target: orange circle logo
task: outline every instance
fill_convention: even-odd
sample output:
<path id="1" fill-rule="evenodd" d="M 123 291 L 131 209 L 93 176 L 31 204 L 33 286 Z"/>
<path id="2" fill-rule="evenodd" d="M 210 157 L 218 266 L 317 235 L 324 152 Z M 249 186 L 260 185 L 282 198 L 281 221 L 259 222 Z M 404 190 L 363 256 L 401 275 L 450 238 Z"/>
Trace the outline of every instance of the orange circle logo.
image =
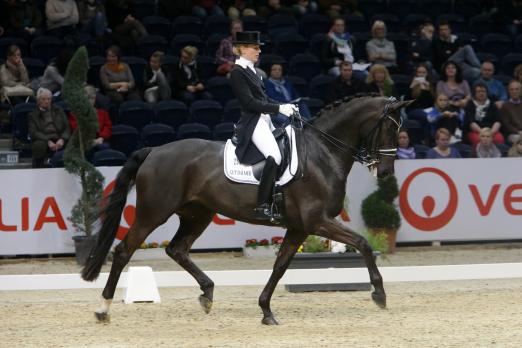
<path id="1" fill-rule="evenodd" d="M 456 212 L 458 201 L 458 195 L 456 187 L 454 183 L 448 175 L 439 169 L 428 167 L 416 170 L 407 177 L 401 188 L 399 198 L 399 204 L 402 215 L 410 225 L 420 230 L 428 232 L 435 231 L 445 226 L 453 217 Z M 420 175 L 426 173 L 432 173 L 443 179 L 449 190 L 449 200 L 445 209 L 438 216 L 431 216 L 434 210 L 436 205 L 435 199 L 431 196 L 425 196 L 422 201 L 422 207 L 427 217 L 421 216 L 414 212 L 409 203 L 408 198 L 408 190 L 413 180 Z"/>

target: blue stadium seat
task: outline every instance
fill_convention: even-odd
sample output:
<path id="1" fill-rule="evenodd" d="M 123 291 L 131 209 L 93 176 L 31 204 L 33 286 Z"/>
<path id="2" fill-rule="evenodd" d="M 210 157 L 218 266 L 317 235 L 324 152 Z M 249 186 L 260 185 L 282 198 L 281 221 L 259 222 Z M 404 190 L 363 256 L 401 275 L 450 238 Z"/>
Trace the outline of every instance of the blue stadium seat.
<path id="1" fill-rule="evenodd" d="M 308 51 L 312 54 L 318 58 L 320 58 L 321 53 L 324 42 L 328 40 L 328 38 L 327 34 L 323 33 L 319 33 L 315 34 L 310 38 L 309 43 Z"/>
<path id="2" fill-rule="evenodd" d="M 366 43 L 372 38 L 370 33 L 368 32 L 354 32 L 353 35 L 355 39 L 355 43 L 353 49 L 353 53 L 355 61 L 356 60 L 367 60 L 367 58 Z"/>
<path id="3" fill-rule="evenodd" d="M 313 116 L 323 108 L 324 108 L 325 104 L 323 101 L 323 100 L 315 98 L 307 98 L 305 99 L 304 100 L 305 104 L 307 105 L 310 111 L 312 116 Z"/>
<path id="4" fill-rule="evenodd" d="M 138 131 L 134 127 L 122 124 L 118 124 L 112 126 L 112 134 L 109 140 L 112 149 L 120 151 L 129 157 L 138 147 L 139 135 Z"/>
<path id="5" fill-rule="evenodd" d="M 412 144 L 420 144 L 422 141 L 424 137 L 424 131 L 422 126 L 420 122 L 416 120 L 410 119 L 404 119 L 402 127 L 406 129 L 407 129 L 409 134 L 410 138 Z"/>
<path id="6" fill-rule="evenodd" d="M 155 121 L 159 123 L 165 124 L 170 126 L 175 130 L 179 128 L 179 126 L 187 122 L 189 118 L 190 114 L 188 108 L 183 102 L 179 101 L 171 100 L 161 101 L 154 105 L 155 115 Z"/>
<path id="7" fill-rule="evenodd" d="M 202 80 L 205 81 L 215 76 L 216 76 L 217 66 L 216 62 L 214 57 L 207 56 L 203 55 L 198 55 L 196 59 L 197 63 L 201 68 L 202 74 Z"/>
<path id="8" fill-rule="evenodd" d="M 144 70 L 147 65 L 147 61 L 144 58 L 131 56 L 125 56 L 121 58 L 122 61 L 128 64 L 132 72 L 135 82 L 139 89 L 143 88 L 142 87 Z"/>
<path id="9" fill-rule="evenodd" d="M 206 37 L 210 37 L 211 35 L 216 34 L 226 35 L 226 36 L 230 35 L 230 19 L 225 16 L 219 16 L 213 15 L 209 16 L 205 19 L 204 28 L 204 32 Z"/>
<path id="10" fill-rule="evenodd" d="M 369 31 L 369 25 L 364 17 L 357 15 L 348 15 L 344 17 L 346 28 L 347 31 L 351 33 L 356 32 L 362 32 Z M 326 34 L 329 30 L 322 32 Z"/>
<path id="11" fill-rule="evenodd" d="M 172 127 L 168 125 L 162 124 L 156 123 L 158 124 L 150 124 L 144 127 L 141 133 L 141 137 L 144 147 L 151 147 L 160 146 L 172 142 L 176 140 L 176 135 Z"/>
<path id="12" fill-rule="evenodd" d="M 182 48 L 188 45 L 194 46 L 198 48 L 199 54 L 205 54 L 206 44 L 199 36 L 191 34 L 178 34 L 172 39 L 171 44 L 172 51 L 174 55 L 179 56 Z"/>
<path id="13" fill-rule="evenodd" d="M 502 58 L 501 65 L 501 69 L 503 73 L 512 76 L 515 68 L 518 65 L 522 63 L 522 53 L 510 53 L 506 55 Z"/>
<path id="14" fill-rule="evenodd" d="M 139 56 L 148 60 L 154 51 L 161 51 L 166 53 L 169 48 L 168 42 L 163 36 L 155 35 L 148 35 L 138 40 L 136 44 L 137 48 L 137 52 Z"/>
<path id="15" fill-rule="evenodd" d="M 388 12 L 402 18 L 405 17 L 413 12 L 417 10 L 417 1 L 415 0 L 388 0 Z"/>
<path id="16" fill-rule="evenodd" d="M 470 145 L 459 142 L 457 143 L 451 144 L 450 146 L 456 149 L 458 149 L 457 150 L 462 158 L 469 158 L 472 156 L 473 150 L 471 146 Z"/>
<path id="17" fill-rule="evenodd" d="M 366 18 L 369 18 L 376 13 L 383 13 L 387 11 L 387 4 L 385 0 L 367 0 L 359 2 L 359 8 L 362 12 Z"/>
<path id="18" fill-rule="evenodd" d="M 119 108 L 118 123 L 126 124 L 135 127 L 139 131 L 146 125 L 151 123 L 155 115 L 153 108 L 148 104 L 144 102 L 140 101 L 126 101 L 121 104 Z"/>
<path id="19" fill-rule="evenodd" d="M 123 166 L 127 160 L 127 156 L 123 153 L 119 151 L 112 149 L 104 149 L 106 150 L 101 150 L 94 153 L 93 158 L 93 166 Z"/>
<path id="20" fill-rule="evenodd" d="M 473 17 L 468 21 L 469 31 L 474 34 L 480 37 L 485 34 L 489 33 L 494 32 L 494 22 L 490 19 L 489 15 L 478 15 Z"/>
<path id="21" fill-rule="evenodd" d="M 471 18 L 479 14 L 481 10 L 481 6 L 477 6 L 477 0 L 454 0 L 454 8 L 455 12 L 457 12 L 462 16 L 465 18 Z"/>
<path id="22" fill-rule="evenodd" d="M 515 52 L 520 53 L 522 53 L 522 33 L 518 35 L 517 35 L 515 39 L 514 40 L 514 48 Z"/>
<path id="23" fill-rule="evenodd" d="M 101 67 L 105 64 L 106 60 L 106 58 L 105 57 L 97 56 L 91 56 L 93 57 L 89 57 L 89 68 L 87 76 L 87 81 L 88 83 L 97 87 L 101 87 L 100 78 L 99 72 Z"/>
<path id="24" fill-rule="evenodd" d="M 31 56 L 36 57 L 47 63 L 49 62 L 61 52 L 64 47 L 64 43 L 62 40 L 52 36 L 39 36 L 34 38 L 31 44 Z"/>
<path id="25" fill-rule="evenodd" d="M 166 18 L 159 16 L 148 16 L 142 19 L 142 23 L 146 28 L 149 35 L 158 35 L 163 36 L 166 40 L 170 39 L 171 28 L 172 26 L 171 22 Z"/>
<path id="26" fill-rule="evenodd" d="M 275 14 L 268 18 L 267 29 L 268 33 L 272 38 L 281 34 L 297 34 L 299 31 L 299 27 L 297 22 L 294 16 L 285 14 Z"/>
<path id="27" fill-rule="evenodd" d="M 181 125 L 178 131 L 178 140 L 193 138 L 197 138 L 210 140 L 212 138 L 212 134 L 208 126 L 198 123 L 188 123 Z"/>
<path id="28" fill-rule="evenodd" d="M 329 91 L 329 84 L 336 78 L 330 75 L 318 75 L 313 78 L 310 82 L 309 91 L 308 95 L 312 98 L 317 98 L 326 101 L 328 98 L 327 94 Z"/>
<path id="29" fill-rule="evenodd" d="M 230 122 L 226 122 L 224 123 L 220 123 L 215 126 L 213 132 L 213 139 L 219 141 L 225 141 L 228 139 L 232 138 L 232 137 L 234 133 L 234 123 Z"/>
<path id="30" fill-rule="evenodd" d="M 419 0 L 418 4 L 419 8 L 419 12 L 431 15 L 434 19 L 441 15 L 447 13 L 453 13 L 452 4 L 452 0 Z"/>
<path id="31" fill-rule="evenodd" d="M 45 70 L 46 66 L 40 59 L 32 58 L 23 58 L 23 62 L 27 69 L 30 78 L 33 79 L 37 78 L 42 76 Z"/>
<path id="32" fill-rule="evenodd" d="M 156 11 L 154 10 L 156 9 L 155 0 L 135 0 L 127 2 L 129 3 L 132 16 L 141 21 L 143 19 L 149 16 L 150 16 L 154 15 Z"/>
<path id="33" fill-rule="evenodd" d="M 327 15 L 319 14 L 312 13 L 310 14 L 304 14 L 301 18 L 299 23 L 300 29 L 300 33 L 305 37 L 309 39 L 316 33 L 326 33 L 330 30 L 331 24 L 331 20 Z"/>
<path id="34" fill-rule="evenodd" d="M 308 81 L 303 78 L 299 76 L 290 75 L 286 75 L 284 78 L 290 82 L 293 86 L 298 96 L 302 97 L 306 97 L 308 94 Z"/>
<path id="35" fill-rule="evenodd" d="M 481 43 L 482 51 L 494 54 L 498 57 L 502 57 L 507 54 L 513 51 L 513 47 L 511 37 L 507 35 L 499 33 L 488 33 L 482 36 Z"/>
<path id="36" fill-rule="evenodd" d="M 394 74 L 390 76 L 394 83 L 396 93 L 398 94 L 399 98 L 403 96 L 405 97 L 405 96 L 409 95 L 410 89 L 409 91 L 409 87 L 411 82 L 411 77 L 407 75 L 401 74 Z"/>
<path id="37" fill-rule="evenodd" d="M 216 76 L 209 79 L 206 84 L 206 89 L 213 95 L 214 99 L 220 103 L 224 107 L 227 103 L 229 101 L 235 98 L 235 96 L 231 88 L 230 84 L 229 79 L 223 76 Z"/>
<path id="38" fill-rule="evenodd" d="M 280 55 L 286 59 L 286 60 L 290 60 L 295 54 L 300 54 L 304 53 L 307 49 L 309 44 L 307 40 L 302 35 L 294 33 L 286 33 L 272 37 L 275 44 L 276 53 Z"/>
<path id="39" fill-rule="evenodd" d="M 423 159 L 425 158 L 427 153 L 431 148 L 427 146 L 420 144 L 417 144 L 413 145 L 416 156 L 416 159 Z"/>
<path id="40" fill-rule="evenodd" d="M 266 33 L 267 31 L 267 24 L 266 20 L 262 17 L 258 16 L 246 16 L 242 18 L 243 24 L 243 29 L 246 31 L 258 31 L 262 33 Z"/>
<path id="41" fill-rule="evenodd" d="M 16 150 L 21 151 L 25 145 L 29 144 L 30 142 L 28 131 L 28 114 L 36 109 L 36 103 L 17 103 L 11 111 L 12 115 L 13 141 L 13 149 Z"/>
<path id="42" fill-rule="evenodd" d="M 228 36 L 227 34 L 217 33 L 215 33 L 210 35 L 207 39 L 207 54 L 212 57 L 214 57 L 219 46 L 222 40 Z"/>
<path id="43" fill-rule="evenodd" d="M 224 122 L 232 122 L 234 123 L 238 121 L 241 115 L 241 107 L 238 100 L 236 99 L 232 99 L 227 102 L 225 106 L 224 113 Z"/>
<path id="44" fill-rule="evenodd" d="M 203 24 L 200 18 L 192 16 L 187 16 L 183 15 L 175 18 L 173 22 L 173 31 L 176 35 L 181 34 L 187 34 L 200 36 L 202 32 L 203 28 Z"/>
<path id="45" fill-rule="evenodd" d="M 322 65 L 320 61 L 315 56 L 308 54 L 297 54 L 292 57 L 290 61 L 290 65 L 289 74 L 301 77 L 309 82 L 313 77 L 318 75 L 322 73 Z"/>
<path id="46" fill-rule="evenodd" d="M 190 108 L 191 116 L 191 121 L 202 124 L 208 126 L 211 130 L 217 124 L 221 122 L 223 118 L 223 108 L 217 101 L 209 100 L 197 100 L 191 104 Z"/>

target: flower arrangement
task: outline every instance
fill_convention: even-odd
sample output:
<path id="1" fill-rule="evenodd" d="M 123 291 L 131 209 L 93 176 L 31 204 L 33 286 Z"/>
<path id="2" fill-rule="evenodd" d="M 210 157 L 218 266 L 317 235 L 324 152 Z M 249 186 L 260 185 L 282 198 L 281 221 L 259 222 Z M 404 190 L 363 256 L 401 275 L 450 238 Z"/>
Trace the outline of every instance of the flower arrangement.
<path id="1" fill-rule="evenodd" d="M 245 245 L 245 247 L 250 248 L 256 249 L 258 247 L 264 247 L 268 248 L 269 246 L 273 246 L 279 248 L 282 243 L 283 239 L 283 237 L 279 236 L 273 236 L 270 241 L 267 239 L 262 239 L 258 241 L 257 239 L 250 239 L 246 240 Z"/>
<path id="2" fill-rule="evenodd" d="M 148 243 L 144 242 L 140 245 L 140 249 L 144 249 L 159 248 L 165 248 L 169 245 L 170 241 L 166 240 L 160 243 L 154 242 Z"/>

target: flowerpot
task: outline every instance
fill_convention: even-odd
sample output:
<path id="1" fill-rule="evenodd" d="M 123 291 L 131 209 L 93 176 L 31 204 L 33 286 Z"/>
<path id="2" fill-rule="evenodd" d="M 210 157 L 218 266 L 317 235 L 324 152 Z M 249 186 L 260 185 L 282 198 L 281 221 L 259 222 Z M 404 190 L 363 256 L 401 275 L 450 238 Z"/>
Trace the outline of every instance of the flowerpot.
<path id="1" fill-rule="evenodd" d="M 150 248 L 146 249 L 137 249 L 134 253 L 132 257 L 133 262 L 134 261 L 149 260 L 171 260 L 171 259 L 166 253 L 165 248 Z"/>
<path id="2" fill-rule="evenodd" d="M 73 238 L 75 246 L 75 254 L 76 260 L 78 265 L 85 265 L 91 251 L 94 247 L 96 243 L 96 236 L 74 236 Z"/>
<path id="3" fill-rule="evenodd" d="M 341 253 L 321 252 L 319 253 L 297 253 L 294 257 L 289 265 L 288 269 L 313 269 L 336 268 L 360 268 L 367 267 L 361 254 L 353 252 Z M 292 292 L 327 291 L 367 291 L 371 289 L 370 283 L 332 283 L 330 284 L 307 284 L 285 285 L 285 290 Z M 380 253 L 375 251 L 373 254 L 374 260 Z"/>
<path id="4" fill-rule="evenodd" d="M 250 247 L 243 247 L 243 255 L 248 258 L 273 258 L 277 255 L 278 249 L 277 249 L 272 245 L 269 245 L 265 246 L 257 246 L 256 248 Z"/>
<path id="5" fill-rule="evenodd" d="M 367 231 L 373 235 L 375 236 L 383 232 L 386 236 L 387 244 L 388 246 L 387 253 L 391 253 L 390 254 L 395 252 L 397 231 L 396 229 L 378 228 L 371 228 Z"/>

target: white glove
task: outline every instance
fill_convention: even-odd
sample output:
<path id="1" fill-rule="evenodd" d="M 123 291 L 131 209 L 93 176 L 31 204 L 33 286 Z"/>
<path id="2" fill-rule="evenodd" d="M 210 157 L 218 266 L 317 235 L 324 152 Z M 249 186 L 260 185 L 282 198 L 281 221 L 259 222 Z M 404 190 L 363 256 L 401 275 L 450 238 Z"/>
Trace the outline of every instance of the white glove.
<path id="1" fill-rule="evenodd" d="M 283 104 L 279 106 L 279 113 L 280 113 L 288 117 L 292 116 L 294 113 L 298 112 L 298 109 L 296 105 L 292 104 Z"/>

